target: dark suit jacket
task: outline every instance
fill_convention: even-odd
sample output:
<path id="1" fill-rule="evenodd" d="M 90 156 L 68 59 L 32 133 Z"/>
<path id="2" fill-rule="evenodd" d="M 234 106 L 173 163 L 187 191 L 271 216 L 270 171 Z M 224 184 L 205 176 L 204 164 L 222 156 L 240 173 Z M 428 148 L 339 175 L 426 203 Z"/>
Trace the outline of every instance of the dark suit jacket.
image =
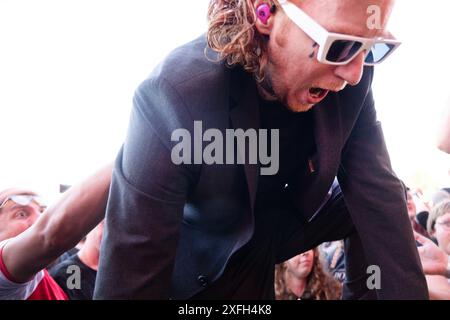
<path id="1" fill-rule="evenodd" d="M 206 40 L 202 37 L 175 50 L 166 59 L 138 89 L 135 95 L 128 135 L 116 161 L 108 204 L 105 229 L 95 293 L 95 298 L 132 298 L 141 299 L 188 298 L 202 290 L 202 274 L 213 280 L 219 277 L 231 255 L 248 242 L 253 233 L 254 221 L 253 212 L 259 172 L 259 165 L 174 165 L 171 160 L 171 149 L 177 142 L 170 141 L 174 129 L 185 128 L 193 134 L 194 120 L 203 121 L 203 129 L 216 128 L 224 132 L 226 128 L 259 129 L 259 112 L 258 97 L 254 79 L 239 67 L 229 68 L 223 64 L 205 59 Z M 308 221 L 321 205 L 335 177 L 338 177 L 351 217 L 360 236 L 368 264 L 379 266 L 382 272 L 382 288 L 377 291 L 379 298 L 427 298 L 426 287 L 407 215 L 403 187 L 392 171 L 380 124 L 376 119 L 371 87 L 373 69 L 367 68 L 359 85 L 330 95 L 313 109 L 314 127 L 317 150 L 311 157 L 316 173 L 302 175 L 301 189 L 294 190 L 299 211 Z M 284 259 L 298 254 L 293 245 L 278 255 Z"/>

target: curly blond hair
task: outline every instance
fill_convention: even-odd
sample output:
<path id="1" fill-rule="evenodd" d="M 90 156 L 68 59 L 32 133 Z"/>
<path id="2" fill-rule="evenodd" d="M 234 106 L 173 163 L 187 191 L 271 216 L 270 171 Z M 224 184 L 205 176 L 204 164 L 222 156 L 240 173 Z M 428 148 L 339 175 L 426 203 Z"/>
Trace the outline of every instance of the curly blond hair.
<path id="1" fill-rule="evenodd" d="M 342 285 L 330 274 L 324 270 L 321 260 L 318 248 L 314 248 L 314 253 L 313 266 L 311 271 L 307 278 L 307 284 L 305 289 L 305 293 L 308 293 L 313 300 L 336 300 L 341 298 L 342 292 Z M 293 293 L 289 289 L 286 283 L 287 269 L 287 262 L 279 264 L 275 266 L 275 294 L 276 300 L 296 300 L 299 298 Z"/>
<path id="2" fill-rule="evenodd" d="M 247 71 L 253 74 L 258 82 L 263 82 L 265 75 L 265 68 L 268 62 L 266 43 L 265 37 L 256 31 L 255 24 L 257 19 L 253 3 L 255 0 L 211 0 L 209 5 L 208 14 L 208 20 L 209 24 L 207 34 L 207 42 L 209 47 L 214 51 L 218 52 L 220 60 L 225 60 L 229 66 L 240 65 Z M 277 4 L 275 0 L 271 0 L 270 5 Z"/>
<path id="3" fill-rule="evenodd" d="M 442 201 L 437 203 L 432 209 L 427 220 L 427 231 L 431 234 L 435 231 L 435 227 L 436 221 L 439 217 L 444 215 L 449 212 L 450 212 L 450 199 L 446 199 Z"/>

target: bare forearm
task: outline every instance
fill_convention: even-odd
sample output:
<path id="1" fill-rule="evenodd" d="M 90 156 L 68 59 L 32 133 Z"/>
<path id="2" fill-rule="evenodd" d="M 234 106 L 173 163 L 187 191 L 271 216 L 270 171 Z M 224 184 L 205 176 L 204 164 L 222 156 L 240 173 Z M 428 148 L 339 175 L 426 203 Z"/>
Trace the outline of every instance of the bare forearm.
<path id="1" fill-rule="evenodd" d="M 6 266 L 16 281 L 25 281 L 44 268 L 62 253 L 73 247 L 92 229 L 103 219 L 107 200 L 111 177 L 112 165 L 108 165 L 83 182 L 73 187 L 64 194 L 55 205 L 51 206 L 32 227 L 20 235 L 10 240 L 4 248 L 3 257 Z"/>
<path id="2" fill-rule="evenodd" d="M 64 251 L 76 245 L 80 240 L 84 236 L 98 224 L 104 217 L 111 178 L 112 165 L 109 165 L 104 168 L 79 185 L 73 187 L 61 201 L 49 209 L 49 221 L 43 227 L 43 232 L 46 239 L 45 243 L 48 250 Z"/>

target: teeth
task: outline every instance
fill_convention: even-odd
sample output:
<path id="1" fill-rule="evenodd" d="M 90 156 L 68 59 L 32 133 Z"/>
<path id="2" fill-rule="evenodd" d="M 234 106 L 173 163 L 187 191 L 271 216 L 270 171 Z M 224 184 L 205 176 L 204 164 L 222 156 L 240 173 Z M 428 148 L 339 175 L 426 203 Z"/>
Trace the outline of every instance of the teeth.
<path id="1" fill-rule="evenodd" d="M 320 97 L 323 92 L 324 91 L 320 88 L 311 88 L 310 91 L 311 97 L 312 95 L 315 99 L 316 98 Z"/>

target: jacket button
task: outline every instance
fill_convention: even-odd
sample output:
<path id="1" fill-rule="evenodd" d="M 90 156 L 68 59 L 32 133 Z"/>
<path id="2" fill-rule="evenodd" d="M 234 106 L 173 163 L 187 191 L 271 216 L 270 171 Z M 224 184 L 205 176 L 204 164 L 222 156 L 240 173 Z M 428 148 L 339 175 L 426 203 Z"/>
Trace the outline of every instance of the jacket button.
<path id="1" fill-rule="evenodd" d="M 199 275 L 197 279 L 201 286 L 206 287 L 208 284 L 208 278 L 206 276 L 202 275 Z"/>

